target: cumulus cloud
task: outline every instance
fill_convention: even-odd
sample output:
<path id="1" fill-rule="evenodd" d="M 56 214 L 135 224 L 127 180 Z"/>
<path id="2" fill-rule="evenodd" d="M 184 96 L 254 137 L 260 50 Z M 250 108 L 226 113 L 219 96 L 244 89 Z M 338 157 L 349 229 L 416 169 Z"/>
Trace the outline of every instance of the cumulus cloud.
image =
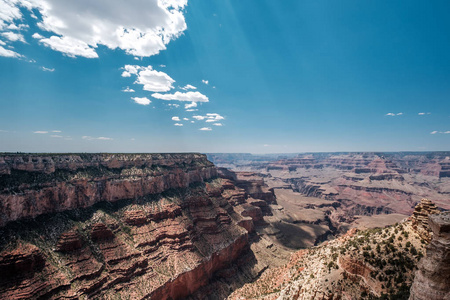
<path id="1" fill-rule="evenodd" d="M 39 41 L 53 50 L 61 52 L 67 56 L 74 58 L 77 56 L 80 56 L 88 58 L 98 58 L 98 56 L 94 49 L 90 47 L 85 43 L 77 39 L 75 39 L 69 36 L 57 37 L 59 36 L 52 36 L 49 38 L 40 39 Z"/>
<path id="2" fill-rule="evenodd" d="M 196 102 L 192 102 L 189 104 L 185 104 L 185 109 L 190 109 L 194 107 L 197 107 L 197 103 Z"/>
<path id="3" fill-rule="evenodd" d="M 177 116 L 173 116 L 172 119 L 174 121 L 180 121 L 180 118 Z"/>
<path id="4" fill-rule="evenodd" d="M 209 84 L 209 81 L 207 80 L 202 80 L 202 84 L 203 83 L 207 85 Z"/>
<path id="5" fill-rule="evenodd" d="M 36 21 L 39 28 L 52 34 L 49 39 L 40 39 L 43 44 L 67 55 L 72 57 L 79 56 L 90 58 L 98 57 L 96 49 L 100 44 L 112 49 L 118 48 L 133 56 L 146 57 L 154 55 L 165 49 L 167 44 L 181 35 L 187 27 L 183 13 L 184 8 L 187 4 L 187 0 L 130 0 L 126 2 L 115 0 L 99 0 L 95 1 L 85 0 L 72 1 L 50 0 L 34 0 L 26 1 L 10 0 L 1 2 L 0 29 L 4 29 L 9 25 L 14 24 L 23 17 L 19 6 L 27 7 L 32 17 L 36 18 L 32 10 L 38 10 L 43 19 Z"/>
<path id="6" fill-rule="evenodd" d="M 142 105 L 149 105 L 151 103 L 151 99 L 150 101 L 147 97 L 132 97 L 131 99 L 136 103 Z"/>
<path id="7" fill-rule="evenodd" d="M 190 119 L 188 118 L 183 118 L 183 120 L 188 121 Z"/>
<path id="8" fill-rule="evenodd" d="M 32 38 L 37 39 L 42 39 L 45 37 L 43 36 L 42 35 L 38 33 L 34 33 L 32 36 Z"/>
<path id="9" fill-rule="evenodd" d="M 218 126 L 223 126 L 223 124 L 221 123 L 214 123 L 211 125 Z"/>
<path id="10" fill-rule="evenodd" d="M 26 43 L 23 35 L 18 33 L 12 32 L 4 32 L 0 34 L 2 35 L 2 36 L 11 41 L 14 42 L 18 41 Z"/>
<path id="11" fill-rule="evenodd" d="M 163 100 L 172 101 L 170 100 L 178 101 L 199 102 L 209 102 L 209 101 L 208 97 L 204 95 L 199 92 L 194 92 L 190 91 L 185 93 L 176 91 L 174 94 L 164 94 L 156 93 L 152 94 L 152 97 Z"/>
<path id="12" fill-rule="evenodd" d="M 135 92 L 135 90 L 128 87 L 126 87 L 126 88 L 121 91 L 123 92 Z"/>
<path id="13" fill-rule="evenodd" d="M 177 104 L 174 104 L 170 103 L 172 104 L 168 104 L 168 106 L 177 108 L 181 105 Z"/>
<path id="14" fill-rule="evenodd" d="M 35 131 L 32 133 L 39 134 L 46 134 L 49 132 L 47 131 Z"/>
<path id="15" fill-rule="evenodd" d="M 106 137 L 101 137 L 103 136 L 99 137 L 86 136 L 82 136 L 82 139 L 87 140 L 113 140 L 112 138 Z"/>
<path id="16" fill-rule="evenodd" d="M 212 131 L 212 128 L 208 127 L 202 127 L 204 128 L 200 128 L 199 130 L 204 131 Z"/>
<path id="17" fill-rule="evenodd" d="M 426 112 L 421 112 L 417 114 L 421 116 L 426 115 L 430 115 L 431 113 L 430 112 L 424 113 Z"/>
<path id="18" fill-rule="evenodd" d="M 134 65 L 125 65 L 123 69 L 122 77 L 130 77 L 135 74 L 137 80 L 133 83 L 143 85 L 143 90 L 154 92 L 165 92 L 173 89 L 173 84 L 175 81 L 170 76 L 163 72 L 154 70 L 150 65 L 146 67 Z"/>
<path id="19" fill-rule="evenodd" d="M 0 56 L 16 58 L 24 57 L 22 55 L 14 51 L 7 49 L 3 48 L 5 47 L 0 46 Z"/>
<path id="20" fill-rule="evenodd" d="M 187 86 L 181 87 L 182 90 L 184 90 L 195 89 L 193 90 L 198 89 L 196 87 L 189 84 L 185 85 Z"/>
<path id="21" fill-rule="evenodd" d="M 401 112 L 397 113 L 387 113 L 386 116 L 400 116 L 404 114 Z"/>
<path id="22" fill-rule="evenodd" d="M 53 68 L 47 68 L 43 66 L 42 69 L 44 71 L 53 72 L 56 70 Z"/>
<path id="23" fill-rule="evenodd" d="M 207 113 L 207 114 L 203 116 L 201 115 L 194 115 L 193 118 L 197 120 L 205 120 L 205 122 L 215 122 L 226 119 L 224 117 L 216 113 Z M 221 126 L 220 124 L 219 126 Z"/>
<path id="24" fill-rule="evenodd" d="M 191 112 L 198 111 L 198 109 L 186 109 L 187 112 Z"/>
<path id="25" fill-rule="evenodd" d="M 179 123 L 175 123 L 174 126 L 183 126 L 183 124 Z"/>

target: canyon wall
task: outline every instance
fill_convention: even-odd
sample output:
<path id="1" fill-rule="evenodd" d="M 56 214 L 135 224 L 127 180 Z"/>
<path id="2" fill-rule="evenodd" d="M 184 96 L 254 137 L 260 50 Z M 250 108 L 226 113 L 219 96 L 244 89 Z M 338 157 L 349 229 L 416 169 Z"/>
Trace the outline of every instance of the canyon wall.
<path id="1" fill-rule="evenodd" d="M 427 249 L 426 256 L 420 261 L 413 285 L 411 289 L 410 300 L 419 300 L 432 299 L 439 300 L 450 299 L 450 212 L 432 215 L 429 216 L 429 224 L 433 233 L 433 237 Z"/>
<path id="2" fill-rule="evenodd" d="M 84 154 L 62 155 L 14 155 L 0 155 L 0 299 L 89 299 L 93 298 L 110 299 L 124 298 L 137 299 L 176 299 L 185 298 L 218 277 L 218 272 L 231 266 L 249 253 L 248 231 L 245 225 L 251 225 L 251 219 L 234 210 L 234 202 L 247 194 L 239 195 L 239 189 L 217 177 L 216 167 L 200 154 Z M 229 195 L 227 191 L 236 191 L 236 197 Z"/>
<path id="3" fill-rule="evenodd" d="M 136 199 L 147 195 L 156 194 L 174 188 L 184 188 L 195 182 L 202 182 L 218 175 L 214 165 L 206 159 L 205 154 L 191 154 L 89 154 L 57 155 L 24 155 L 18 154 L 0 155 L 0 226 L 4 226 L 7 222 L 27 218 L 32 218 L 44 214 L 84 207 L 89 207 L 96 203 L 103 201 L 112 202 L 125 199 Z"/>

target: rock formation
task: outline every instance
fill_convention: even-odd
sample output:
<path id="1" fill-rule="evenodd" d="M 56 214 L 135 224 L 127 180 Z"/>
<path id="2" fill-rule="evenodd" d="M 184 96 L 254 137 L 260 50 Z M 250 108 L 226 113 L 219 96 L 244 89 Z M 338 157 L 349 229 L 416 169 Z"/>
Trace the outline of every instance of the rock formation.
<path id="1" fill-rule="evenodd" d="M 450 212 L 440 213 L 442 214 L 429 215 L 430 226 L 433 232 L 433 238 L 427 249 L 426 256 L 420 261 L 414 282 L 411 289 L 410 300 L 423 300 L 428 299 L 439 300 L 450 299 Z"/>
<path id="2" fill-rule="evenodd" d="M 31 218 L 44 214 L 84 207 L 89 207 L 98 202 L 104 201 L 113 202 L 126 199 L 135 199 L 153 194 L 158 194 L 173 188 L 185 188 L 194 183 L 203 181 L 217 176 L 217 171 L 214 165 L 207 160 L 205 155 L 197 154 L 112 154 L 32 155 L 12 154 L 8 155 L 0 155 L 0 227 L 8 222 L 25 218 Z"/>
<path id="3" fill-rule="evenodd" d="M 419 234 L 423 239 L 427 241 L 431 241 L 432 233 L 429 223 L 429 215 L 436 214 L 440 213 L 435 204 L 431 201 L 425 198 L 423 198 L 416 206 L 413 213 L 411 218 L 412 220 L 413 228 L 417 230 Z"/>
<path id="4" fill-rule="evenodd" d="M 244 201 L 250 196 L 227 181 L 222 187 L 222 179 L 217 178 L 217 169 L 201 154 L 76 154 L 70 155 L 4 155 L 0 157 L 0 299 L 74 299 L 85 298 L 176 299 L 185 298 L 210 282 L 215 275 L 246 257 L 249 249 L 248 232 L 253 231 L 253 220 L 236 211 L 233 203 Z M 262 211 L 259 206 L 251 206 L 257 210 Z"/>

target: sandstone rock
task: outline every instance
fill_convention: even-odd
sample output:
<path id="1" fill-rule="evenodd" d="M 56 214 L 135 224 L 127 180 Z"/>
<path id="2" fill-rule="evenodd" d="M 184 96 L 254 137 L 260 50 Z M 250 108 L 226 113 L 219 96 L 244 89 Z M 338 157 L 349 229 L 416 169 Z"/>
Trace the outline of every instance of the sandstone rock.
<path id="1" fill-rule="evenodd" d="M 425 240 L 429 242 L 432 236 L 431 231 L 429 224 L 429 215 L 436 214 L 440 213 L 435 204 L 431 201 L 427 199 L 423 198 L 420 203 L 417 204 L 414 210 L 412 217 L 411 216 L 413 226 L 418 232 L 421 237 Z"/>
<path id="2" fill-rule="evenodd" d="M 420 261 L 414 282 L 411 288 L 410 300 L 423 300 L 428 299 L 439 300 L 450 299 L 450 212 L 439 214 L 429 216 L 430 223 L 433 233 L 433 238 L 427 249 L 426 256 Z"/>
<path id="3" fill-rule="evenodd" d="M 60 237 L 56 246 L 56 251 L 64 252 L 73 251 L 81 248 L 83 243 L 81 237 L 76 230 L 77 229 L 73 229 L 71 230 L 63 233 Z"/>

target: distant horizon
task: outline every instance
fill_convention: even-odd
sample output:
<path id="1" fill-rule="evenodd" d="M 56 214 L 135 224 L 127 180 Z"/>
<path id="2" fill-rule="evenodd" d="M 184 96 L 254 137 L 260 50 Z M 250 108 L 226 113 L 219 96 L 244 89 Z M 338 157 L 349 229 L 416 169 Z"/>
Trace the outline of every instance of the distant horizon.
<path id="1" fill-rule="evenodd" d="M 218 154 L 239 154 L 262 155 L 282 155 L 303 154 L 340 153 L 344 154 L 348 153 L 351 154 L 368 153 L 372 154 L 383 153 L 448 153 L 450 156 L 450 150 L 439 150 L 437 151 L 318 151 L 296 152 L 270 152 L 262 153 L 240 152 L 200 152 L 196 151 L 184 152 L 33 152 L 11 151 L 4 152 L 0 151 L 0 155 L 19 154 L 50 154 L 55 155 L 88 154 L 203 154 L 207 155 L 209 154 L 213 155 Z"/>

